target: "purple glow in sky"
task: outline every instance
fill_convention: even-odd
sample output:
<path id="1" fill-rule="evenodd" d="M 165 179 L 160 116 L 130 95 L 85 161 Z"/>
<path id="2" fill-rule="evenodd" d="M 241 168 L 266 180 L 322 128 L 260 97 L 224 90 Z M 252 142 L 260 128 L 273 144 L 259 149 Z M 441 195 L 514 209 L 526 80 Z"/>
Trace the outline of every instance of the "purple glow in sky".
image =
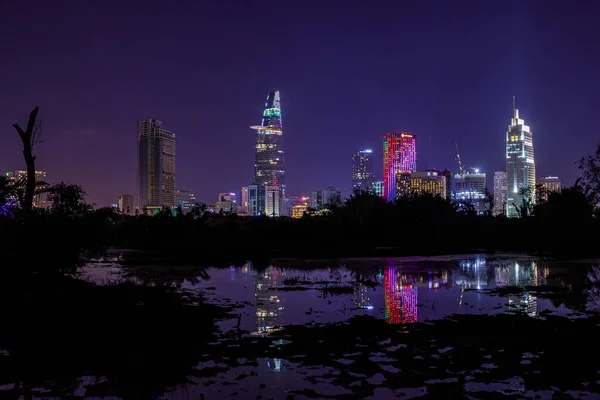
<path id="1" fill-rule="evenodd" d="M 343 1 L 268 2 L 264 1 L 174 2 L 155 1 L 97 2 L 66 0 L 58 2 L 3 2 L 0 6 L 0 168 L 4 171 L 23 168 L 20 144 L 12 123 L 24 123 L 33 106 L 40 105 L 44 142 L 37 146 L 38 168 L 47 171 L 49 182 L 64 181 L 83 185 L 92 201 L 104 206 L 115 202 L 121 192 L 136 195 L 136 122 L 147 117 L 159 119 L 177 135 L 177 188 L 197 191 L 198 201 L 213 202 L 219 192 L 235 192 L 253 180 L 254 133 L 248 126 L 259 124 L 265 97 L 270 90 L 281 90 L 288 194 L 301 195 L 333 185 L 347 193 L 351 191 L 351 154 L 364 146 L 373 149 L 376 177 L 382 178 L 382 138 L 387 132 L 404 131 L 417 134 L 418 170 L 431 167 L 457 169 L 454 142 L 458 142 L 464 163 L 486 171 L 490 188 L 494 170 L 503 170 L 505 132 L 511 116 L 513 94 L 522 117 L 533 131 L 538 176 L 557 175 L 571 185 L 578 174 L 574 161 L 593 150 L 600 121 L 600 79 L 596 78 L 600 65 L 600 27 L 595 20 L 600 5 L 589 0 L 573 3 L 554 1 Z"/>

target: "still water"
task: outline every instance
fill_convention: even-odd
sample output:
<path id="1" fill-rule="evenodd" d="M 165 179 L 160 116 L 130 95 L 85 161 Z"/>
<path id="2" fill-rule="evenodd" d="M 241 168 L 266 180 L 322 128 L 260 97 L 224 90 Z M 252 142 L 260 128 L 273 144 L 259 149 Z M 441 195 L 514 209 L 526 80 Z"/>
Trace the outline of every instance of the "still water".
<path id="1" fill-rule="evenodd" d="M 232 318 L 219 322 L 223 335 L 241 329 L 246 337 L 266 337 L 286 326 L 295 325 L 323 326 L 348 320 L 356 316 L 371 316 L 391 324 L 405 325 L 439 320 L 454 314 L 518 314 L 541 320 L 555 315 L 581 319 L 595 307 L 595 296 L 589 295 L 586 303 L 575 306 L 558 298 L 545 298 L 542 288 L 573 286 L 571 276 L 575 270 L 595 270 L 592 262 L 557 262 L 521 256 L 468 255 L 451 257 L 345 260 L 334 262 L 281 262 L 260 269 L 251 263 L 225 268 L 208 268 L 200 273 L 195 269 L 148 267 L 124 268 L 108 265 L 95 265 L 87 268 L 83 278 L 101 282 L 124 276 L 145 284 L 166 284 L 175 286 L 184 292 L 201 293 L 210 302 L 234 307 Z M 285 398 L 292 393 L 297 398 L 329 396 L 354 398 L 352 385 L 333 384 L 341 370 L 325 366 L 311 367 L 296 360 L 280 358 L 260 358 L 251 366 L 240 365 L 229 369 L 210 354 L 198 364 L 198 369 L 223 367 L 223 371 L 166 394 L 164 398 L 181 399 L 220 396 L 242 398 Z M 518 373 L 512 378 L 490 382 L 489 377 L 479 382 L 475 371 L 464 387 L 465 391 L 501 391 L 519 389 L 519 395 L 550 399 L 557 389 L 535 390 L 527 388 Z M 376 385 L 369 398 L 404 398 L 419 397 L 430 392 L 435 379 L 423 386 L 397 388 L 385 384 L 385 378 L 381 373 L 370 376 L 359 373 L 368 385 Z M 593 395 L 588 392 L 579 392 L 580 396 Z M 588 273 L 587 280 L 595 280 Z M 400 373 L 385 369 L 386 373 Z M 280 339 L 273 345 L 282 344 Z"/>

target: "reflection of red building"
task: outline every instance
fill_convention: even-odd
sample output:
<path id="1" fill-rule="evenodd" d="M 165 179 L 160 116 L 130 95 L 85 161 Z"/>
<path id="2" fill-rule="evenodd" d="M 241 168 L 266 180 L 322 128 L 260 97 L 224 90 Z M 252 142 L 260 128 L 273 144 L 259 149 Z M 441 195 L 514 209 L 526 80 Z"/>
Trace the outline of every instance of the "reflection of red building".
<path id="1" fill-rule="evenodd" d="M 396 268 L 390 266 L 385 268 L 384 275 L 385 311 L 385 318 L 387 322 L 391 324 L 408 323 L 418 322 L 418 290 L 416 286 L 402 282 L 407 280 L 405 275 L 402 280 L 398 275 Z"/>

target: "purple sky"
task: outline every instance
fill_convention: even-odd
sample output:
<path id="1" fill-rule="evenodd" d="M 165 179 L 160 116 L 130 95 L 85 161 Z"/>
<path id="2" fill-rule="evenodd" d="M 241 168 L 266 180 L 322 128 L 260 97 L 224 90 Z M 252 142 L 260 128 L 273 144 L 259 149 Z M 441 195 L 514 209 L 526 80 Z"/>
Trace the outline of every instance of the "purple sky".
<path id="1" fill-rule="evenodd" d="M 115 202 L 120 192 L 135 194 L 137 173 L 136 120 L 150 117 L 159 119 L 177 135 L 177 187 L 197 191 L 199 201 L 214 202 L 218 192 L 236 191 L 253 180 L 254 133 L 248 126 L 260 124 L 263 102 L 269 90 L 281 90 L 288 193 L 298 195 L 331 185 L 349 193 L 351 153 L 364 145 L 375 149 L 375 173 L 382 178 L 381 139 L 389 130 L 417 133 L 418 169 L 434 167 L 456 169 L 454 141 L 458 141 L 463 161 L 488 173 L 488 187 L 494 171 L 504 169 L 504 135 L 511 116 L 512 95 L 516 95 L 519 112 L 533 131 L 538 176 L 559 175 L 565 184 L 572 184 L 578 173 L 573 161 L 593 151 L 600 123 L 600 27 L 596 20 L 600 6 L 592 1 L 411 1 L 304 1 L 300 2 L 218 1 L 177 2 L 157 1 L 39 1 L 0 2 L 0 167 L 3 171 L 23 168 L 20 145 L 12 123 L 25 123 L 29 110 L 39 104 L 43 121 L 43 142 L 36 148 L 39 169 L 47 170 L 49 182 L 63 181 L 84 185 L 91 201 L 104 205 Z"/>

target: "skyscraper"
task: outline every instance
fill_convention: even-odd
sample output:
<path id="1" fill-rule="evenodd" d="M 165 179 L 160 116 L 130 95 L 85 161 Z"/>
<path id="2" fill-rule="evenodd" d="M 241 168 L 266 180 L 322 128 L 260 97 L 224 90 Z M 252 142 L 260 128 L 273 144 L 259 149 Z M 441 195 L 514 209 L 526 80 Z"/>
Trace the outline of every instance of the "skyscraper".
<path id="1" fill-rule="evenodd" d="M 521 207 L 524 197 L 522 191 L 529 191 L 528 195 L 531 202 L 535 197 L 535 168 L 533 138 L 532 133 L 529 126 L 525 125 L 524 120 L 520 119 L 518 111 L 515 107 L 514 97 L 513 100 L 513 117 L 507 131 L 506 138 L 506 161 L 507 183 L 507 201 L 506 214 L 509 218 L 518 216 L 518 211 L 515 206 Z"/>
<path id="2" fill-rule="evenodd" d="M 384 174 L 383 197 L 388 201 L 394 201 L 396 197 L 396 175 L 400 172 L 416 172 L 416 135 L 405 133 L 399 133 L 390 133 L 384 137 L 383 147 L 384 163 Z"/>
<path id="3" fill-rule="evenodd" d="M 47 201 L 48 197 L 48 193 L 41 191 L 48 188 L 49 186 L 46 181 L 46 171 L 35 171 L 36 191 L 40 192 L 33 195 L 33 207 L 38 208 L 45 208 L 50 205 Z M 23 182 L 23 186 L 27 178 L 27 170 L 18 170 L 13 172 L 7 172 L 6 177 L 8 181 L 14 184 L 18 182 Z"/>
<path id="4" fill-rule="evenodd" d="M 175 165 L 176 159 L 175 134 L 162 127 L 162 121 L 151 119 L 147 119 L 138 122 L 138 207 L 141 211 L 145 207 L 166 207 L 175 208 L 177 204 L 177 193 L 175 189 Z"/>
<path id="5" fill-rule="evenodd" d="M 266 102 L 261 125 L 250 127 L 256 131 L 256 146 L 254 172 L 254 184 L 271 186 L 276 185 L 281 186 L 285 186 L 284 165 L 284 148 L 279 91 L 269 92 Z"/>
<path id="6" fill-rule="evenodd" d="M 536 199 L 538 201 L 547 201 L 551 192 L 561 192 L 561 181 L 559 177 L 548 176 L 550 177 L 540 177 L 537 182 L 537 191 L 538 191 Z"/>
<path id="7" fill-rule="evenodd" d="M 365 191 L 374 190 L 374 184 L 375 180 L 372 163 L 372 150 L 368 149 L 364 149 L 357 152 L 353 153 L 352 162 L 352 174 L 353 190 Z"/>
<path id="8" fill-rule="evenodd" d="M 494 216 L 505 215 L 506 204 L 507 198 L 507 176 L 506 172 L 502 171 L 498 171 L 494 173 L 494 207 L 493 214 Z"/>
<path id="9" fill-rule="evenodd" d="M 401 172 L 396 175 L 396 193 L 398 198 L 404 196 L 419 195 L 430 194 L 434 196 L 439 196 L 444 199 L 446 199 L 446 177 L 438 173 L 438 171 L 427 171 L 423 172 Z"/>

